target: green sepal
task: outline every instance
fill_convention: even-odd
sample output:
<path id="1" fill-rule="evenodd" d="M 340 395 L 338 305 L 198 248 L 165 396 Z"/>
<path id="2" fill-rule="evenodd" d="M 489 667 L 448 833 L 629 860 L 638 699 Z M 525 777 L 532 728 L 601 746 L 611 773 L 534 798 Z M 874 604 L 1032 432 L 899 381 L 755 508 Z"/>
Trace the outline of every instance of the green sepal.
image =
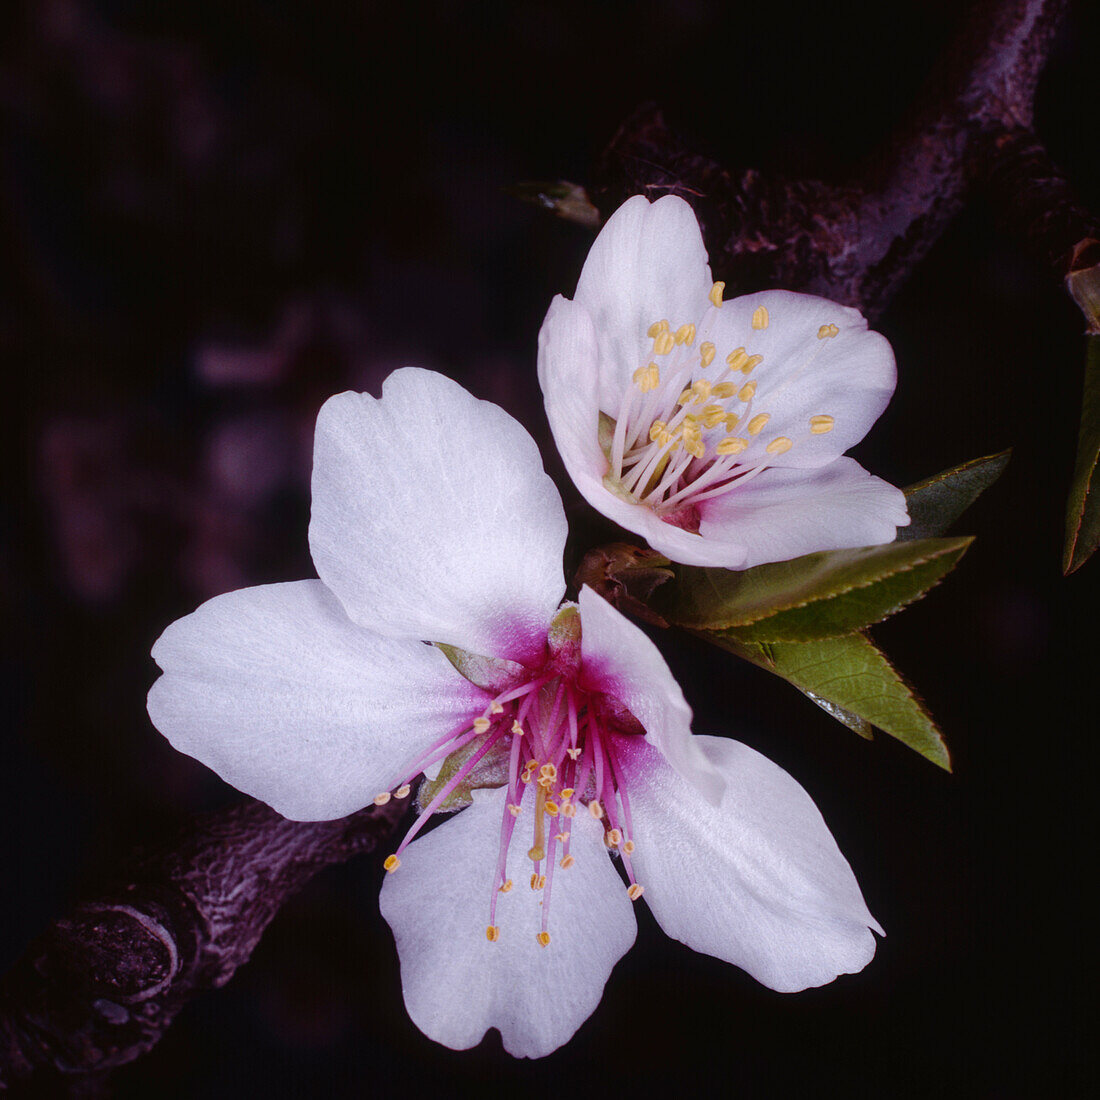
<path id="1" fill-rule="evenodd" d="M 1075 467 L 1067 502 L 1065 543 L 1063 557 L 1063 572 L 1068 574 L 1080 568 L 1100 544 L 1100 486 L 1097 482 L 1097 465 L 1100 460 L 1100 334 L 1086 337 L 1087 347 L 1084 389 Z"/>
<path id="2" fill-rule="evenodd" d="M 472 803 L 472 791 L 479 789 L 504 787 L 509 782 L 509 770 L 510 740 L 505 739 L 497 742 L 433 812 L 438 813 L 450 813 L 464 808 Z M 483 745 L 483 740 L 476 739 L 452 753 L 445 759 L 436 778 L 432 780 L 425 778 L 420 785 L 417 795 L 417 811 L 422 814 L 434 797 L 448 784 L 467 762 Z"/>
<path id="3" fill-rule="evenodd" d="M 734 631 L 738 641 L 749 643 L 773 641 L 803 642 L 845 635 L 886 618 L 923 595 L 956 564 L 973 539 L 966 538 L 920 540 L 863 548 L 823 552 L 738 572 L 716 568 L 678 567 L 675 578 L 655 592 L 654 607 L 666 621 L 692 629 Z"/>
<path id="4" fill-rule="evenodd" d="M 489 657 L 468 652 L 458 647 L 436 642 L 432 644 L 442 652 L 461 675 L 476 686 L 494 693 L 499 693 L 518 683 L 524 677 L 524 669 L 522 665 L 506 659 Z"/>
<path id="5" fill-rule="evenodd" d="M 911 524 L 898 530 L 897 541 L 911 541 L 943 535 L 965 510 L 1001 476 L 1012 454 L 1011 449 L 976 459 L 943 471 L 904 489 Z"/>
<path id="6" fill-rule="evenodd" d="M 843 724 L 867 738 L 873 725 L 947 771 L 951 770 L 949 753 L 939 730 L 920 698 L 866 634 L 858 633 L 814 642 L 761 644 L 744 643 L 724 632 L 692 631 L 707 640 L 787 680 Z"/>

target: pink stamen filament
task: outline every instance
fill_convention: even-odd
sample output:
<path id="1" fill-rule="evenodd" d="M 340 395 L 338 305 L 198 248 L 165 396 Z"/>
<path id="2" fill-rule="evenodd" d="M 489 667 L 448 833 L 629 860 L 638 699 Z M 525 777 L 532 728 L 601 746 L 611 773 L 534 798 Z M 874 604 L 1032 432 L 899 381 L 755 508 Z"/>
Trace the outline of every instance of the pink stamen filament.
<path id="1" fill-rule="evenodd" d="M 400 855 L 438 807 L 467 776 L 492 747 L 505 735 L 499 723 L 495 733 L 485 734 L 485 743 L 463 766 L 433 799 L 416 820 L 394 853 Z"/>
<path id="2" fill-rule="evenodd" d="M 508 858 L 518 816 L 512 809 L 534 813 L 530 854 L 536 888 L 542 890 L 540 936 L 548 936 L 550 903 L 557 867 L 569 865 L 573 819 L 568 813 L 580 814 L 584 803 L 594 799 L 601 804 L 604 829 L 619 829 L 625 840 L 633 833 L 629 805 L 613 733 L 602 699 L 580 688 L 570 673 L 548 672 L 497 696 L 481 716 L 491 724 L 479 732 L 471 722 L 435 742 L 410 765 L 418 770 L 482 737 L 483 741 L 417 817 L 393 855 L 399 857 L 438 809 L 490 751 L 508 737 L 507 798 L 500 825 L 498 850 L 489 908 L 489 941 L 497 939 L 497 907 L 501 890 L 507 883 Z M 620 849 L 632 885 L 634 880 L 629 858 Z M 568 800 L 561 795 L 564 789 L 573 790 Z M 567 750 L 580 750 L 575 760 Z M 537 767 L 527 768 L 531 760 L 539 762 Z M 530 786 L 534 797 L 526 797 Z M 515 884 L 526 889 L 526 881 Z"/>

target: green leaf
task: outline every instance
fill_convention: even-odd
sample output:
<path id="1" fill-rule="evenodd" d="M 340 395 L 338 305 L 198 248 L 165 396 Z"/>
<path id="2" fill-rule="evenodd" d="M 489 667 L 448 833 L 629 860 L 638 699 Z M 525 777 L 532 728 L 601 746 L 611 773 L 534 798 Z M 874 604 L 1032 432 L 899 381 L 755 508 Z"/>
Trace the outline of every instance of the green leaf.
<path id="1" fill-rule="evenodd" d="M 972 538 L 920 540 L 865 548 L 823 552 L 738 572 L 715 568 L 679 567 L 675 579 L 655 592 L 654 607 L 668 621 L 691 629 L 735 630 L 737 638 L 741 642 L 806 641 L 843 635 L 889 616 L 921 596 L 958 562 Z"/>
<path id="2" fill-rule="evenodd" d="M 1011 449 L 973 460 L 943 471 L 904 489 L 911 521 L 909 525 L 898 530 L 897 541 L 910 541 L 942 535 L 982 492 L 994 483 L 1005 469 L 1012 453 Z"/>
<path id="3" fill-rule="evenodd" d="M 725 632 L 693 631 L 701 637 L 787 680 L 836 718 L 865 737 L 871 724 L 950 772 L 950 758 L 941 734 L 921 700 L 869 637 L 861 633 L 816 642 L 763 644 L 743 643 Z"/>
<path id="4" fill-rule="evenodd" d="M 436 809 L 436 813 L 454 812 L 472 804 L 472 790 L 487 788 L 500 788 L 509 782 L 509 769 L 510 742 L 502 740 L 489 750 Z M 482 739 L 476 739 L 446 757 L 435 780 L 423 779 L 417 794 L 417 811 L 422 814 L 426 808 L 484 743 Z"/>
<path id="5" fill-rule="evenodd" d="M 1100 485 L 1095 484 L 1097 464 L 1100 459 L 1100 335 L 1087 336 L 1086 372 L 1075 468 L 1067 503 L 1065 544 L 1063 559 L 1063 572 L 1068 574 L 1080 568 L 1100 544 Z"/>

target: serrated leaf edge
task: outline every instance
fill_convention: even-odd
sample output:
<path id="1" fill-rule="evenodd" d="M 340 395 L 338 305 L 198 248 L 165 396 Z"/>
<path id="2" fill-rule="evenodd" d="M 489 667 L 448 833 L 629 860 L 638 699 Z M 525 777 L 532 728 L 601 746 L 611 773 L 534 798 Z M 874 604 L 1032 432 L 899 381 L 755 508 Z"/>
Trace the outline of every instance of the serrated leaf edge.
<path id="1" fill-rule="evenodd" d="M 750 626 L 783 612 L 795 610 L 817 603 L 825 603 L 862 588 L 866 588 L 897 575 L 911 571 L 919 565 L 927 564 L 958 549 L 960 558 L 974 541 L 974 536 L 953 536 L 919 541 L 949 543 L 954 545 L 942 547 L 934 553 L 914 559 L 903 567 L 883 573 L 859 583 L 853 583 L 826 596 L 807 598 L 801 601 L 771 608 L 765 612 L 750 618 L 741 618 L 725 620 L 712 620 L 705 624 L 680 620 L 666 615 L 667 620 L 678 626 L 707 631 L 731 629 L 740 626 Z M 846 631 L 835 636 L 843 636 L 854 631 Z M 942 577 L 925 591 L 938 584 Z M 910 602 L 925 595 L 921 593 Z"/>
<path id="2" fill-rule="evenodd" d="M 809 635 L 801 637 L 792 636 L 746 639 L 744 644 L 764 644 L 768 642 L 797 644 L 807 642 L 828 640 L 847 636 L 883 622 L 905 608 L 922 599 L 945 580 L 948 574 L 954 566 L 952 565 L 925 588 L 911 597 L 895 605 L 879 618 L 868 621 L 858 628 L 839 630 L 830 633 Z M 766 623 L 768 619 L 810 605 L 808 603 L 827 604 L 867 585 L 856 586 L 827 598 L 783 609 L 763 619 L 758 619 L 741 625 L 745 627 L 757 627 Z M 931 564 L 937 558 L 930 558 L 889 576 L 895 576 L 903 572 L 908 572 L 917 566 Z M 740 627 L 719 627 L 714 630 L 729 630 L 736 631 Z M 959 555 L 960 559 L 968 547 L 963 547 Z M 968 537 L 971 543 L 974 537 Z M 879 581 L 890 578 L 886 576 Z"/>
<path id="3" fill-rule="evenodd" d="M 1004 463 L 997 475 L 997 479 L 1012 456 L 1013 448 L 1009 447 L 1001 451 L 973 459 L 942 471 L 903 488 L 902 491 L 907 497 L 916 492 L 946 481 L 950 478 L 966 472 L 980 465 L 1004 458 Z M 978 495 L 985 491 L 986 486 L 980 491 Z"/>

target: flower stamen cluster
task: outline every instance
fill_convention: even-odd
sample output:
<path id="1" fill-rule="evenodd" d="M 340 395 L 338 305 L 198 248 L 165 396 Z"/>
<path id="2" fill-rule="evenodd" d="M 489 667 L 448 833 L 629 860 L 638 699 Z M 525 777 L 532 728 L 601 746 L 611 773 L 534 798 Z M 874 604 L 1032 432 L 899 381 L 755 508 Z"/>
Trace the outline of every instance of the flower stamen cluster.
<path id="1" fill-rule="evenodd" d="M 691 507 L 754 477 L 768 467 L 768 458 L 789 452 L 797 443 L 786 435 L 774 434 L 750 462 L 740 460 L 771 421 L 771 413 L 759 409 L 756 397 L 758 382 L 748 378 L 765 358 L 740 345 L 721 357 L 722 367 L 705 375 L 722 350 L 709 337 L 721 309 L 724 284 L 716 281 L 709 296 L 710 306 L 698 325 L 689 321 L 673 330 L 668 319 L 655 320 L 647 329 L 653 358 L 633 372 L 632 385 L 625 387 L 608 452 L 610 470 L 605 480 L 609 488 L 623 492 L 667 520 L 688 519 Z M 822 324 L 817 331 L 818 343 L 780 388 L 768 396 L 774 398 L 793 385 L 812 367 L 824 341 L 839 335 L 836 324 Z M 817 412 L 806 419 L 806 434 L 819 436 L 834 429 L 835 416 Z M 762 305 L 754 311 L 750 325 L 755 332 L 767 329 L 772 322 L 768 309 Z M 694 351 L 697 333 L 702 339 Z"/>
<path id="2" fill-rule="evenodd" d="M 486 939 L 497 943 L 502 932 L 497 922 L 497 900 L 514 887 L 506 872 L 507 857 L 517 823 L 526 806 L 532 808 L 531 845 L 526 854 L 532 865 L 530 889 L 544 892 L 537 941 L 543 947 L 550 945 L 549 916 L 555 869 L 568 870 L 577 863 L 571 851 L 571 821 L 582 807 L 604 826 L 605 847 L 621 857 L 628 881 L 628 895 L 633 902 L 642 896 L 643 887 L 637 882 L 630 857 L 635 850 L 629 797 L 618 750 L 620 739 L 645 732 L 619 702 L 582 684 L 579 635 L 552 635 L 550 655 L 545 665 L 495 697 L 479 717 L 454 729 L 404 767 L 398 791 L 407 790 L 415 776 L 479 740 L 478 746 L 425 806 L 384 866 L 391 874 L 401 866 L 403 852 L 461 784 L 469 780 L 482 760 L 494 749 L 507 750 L 507 798 L 502 815 L 496 870 L 491 891 Z M 566 608 L 561 618 L 580 626 L 572 608 Z"/>

